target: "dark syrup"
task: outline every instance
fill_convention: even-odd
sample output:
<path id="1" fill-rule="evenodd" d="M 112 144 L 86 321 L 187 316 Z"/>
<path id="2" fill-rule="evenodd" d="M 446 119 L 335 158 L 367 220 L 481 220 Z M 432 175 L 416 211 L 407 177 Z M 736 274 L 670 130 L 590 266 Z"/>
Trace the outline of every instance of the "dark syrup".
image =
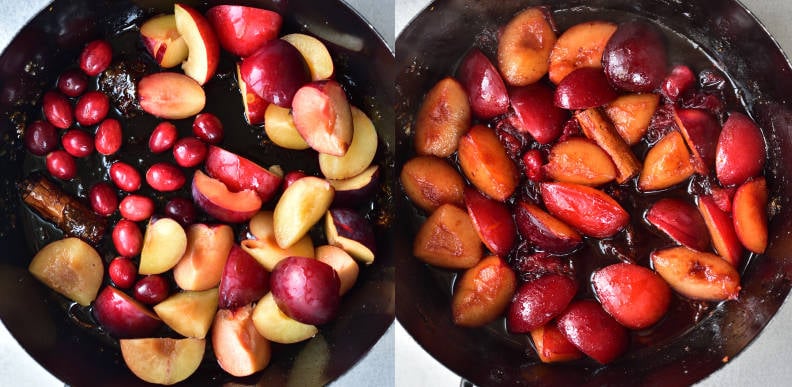
<path id="1" fill-rule="evenodd" d="M 562 257 L 562 261 L 570 261 L 580 287 L 576 299 L 595 299 L 590 279 L 591 274 L 600 268 L 623 261 L 628 257 L 637 264 L 650 268 L 649 257 L 651 252 L 658 249 L 675 246 L 674 242 L 653 228 L 645 221 L 644 216 L 651 204 L 664 197 L 678 197 L 693 203 L 694 195 L 700 192 L 707 183 L 701 176 L 695 175 L 679 185 L 659 192 L 643 193 L 637 190 L 637 178 L 620 185 L 613 183 L 599 188 L 616 198 L 630 215 L 630 225 L 612 237 L 604 239 L 584 238 L 584 245 L 573 253 Z M 723 70 L 701 47 L 686 37 L 655 21 L 626 12 L 582 6 L 566 9 L 553 10 L 553 15 L 559 34 L 578 23 L 595 20 L 604 20 L 618 23 L 637 19 L 652 23 L 659 27 L 665 36 L 668 50 L 669 68 L 677 64 L 687 65 L 696 74 L 703 70 L 711 69 L 722 74 L 727 83 L 723 89 L 724 112 L 735 111 L 745 112 L 745 102 L 737 89 Z M 649 328 L 631 332 L 629 353 L 653 346 L 661 346 L 672 342 L 705 321 L 723 303 L 716 303 L 690 300 L 673 292 L 669 309 L 661 321 Z M 539 361 L 528 334 L 509 334 L 504 317 L 482 328 L 487 334 L 505 345 L 524 349 L 526 356 L 534 361 Z M 492 58 L 496 57 L 498 30 L 485 30 L 475 37 L 473 45 Z M 450 303 L 456 281 L 461 272 L 451 272 L 431 267 L 430 273 L 446 292 Z M 652 144 L 660 139 L 647 135 L 643 141 L 633 146 L 633 152 L 641 161 Z M 518 190 L 528 191 L 528 196 L 535 196 L 538 190 L 535 184 L 524 180 Z M 738 270 L 742 275 L 755 255 L 744 253 L 743 264 Z M 515 254 L 516 246 L 507 260 L 511 263 Z M 576 363 L 591 364 L 587 358 Z M 725 117 L 718 117 L 722 125 Z M 492 122 L 479 122 L 491 126 Z M 514 246 L 519 245 L 522 240 L 518 240 Z"/>

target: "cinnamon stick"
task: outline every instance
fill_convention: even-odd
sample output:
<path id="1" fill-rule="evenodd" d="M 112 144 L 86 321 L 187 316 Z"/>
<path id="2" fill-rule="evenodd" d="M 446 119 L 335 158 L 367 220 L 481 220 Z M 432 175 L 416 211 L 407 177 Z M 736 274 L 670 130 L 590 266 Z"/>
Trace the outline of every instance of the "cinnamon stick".
<path id="1" fill-rule="evenodd" d="M 56 184 L 40 174 L 33 174 L 18 184 L 18 188 L 23 201 L 40 216 L 46 220 L 52 222 L 67 235 L 77 237 L 95 246 L 99 244 L 107 229 L 107 220 L 94 212 L 77 198 L 66 192 Z"/>
<path id="2" fill-rule="evenodd" d="M 632 152 L 629 146 L 622 138 L 610 122 L 604 118 L 600 112 L 595 108 L 577 111 L 575 115 L 585 136 L 597 143 L 612 159 L 617 170 L 616 181 L 621 184 L 637 175 L 641 168 L 641 164 Z"/>

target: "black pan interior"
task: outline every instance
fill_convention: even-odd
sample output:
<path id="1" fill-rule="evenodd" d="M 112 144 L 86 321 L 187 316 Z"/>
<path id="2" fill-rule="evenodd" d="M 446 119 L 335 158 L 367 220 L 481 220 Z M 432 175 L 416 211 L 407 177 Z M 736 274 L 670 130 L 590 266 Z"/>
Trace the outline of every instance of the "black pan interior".
<path id="1" fill-rule="evenodd" d="M 115 342 L 92 329 L 90 316 L 83 310 L 69 309 L 63 298 L 51 292 L 28 274 L 26 268 L 36 249 L 60 234 L 27 210 L 21 202 L 15 184 L 29 172 L 43 168 L 42 158 L 26 155 L 20 137 L 25 124 L 42 117 L 38 103 L 43 92 L 53 87 L 60 72 L 74 65 L 84 44 L 99 37 L 113 41 L 115 58 L 137 58 L 143 49 L 132 26 L 157 13 L 172 12 L 173 2 L 149 0 L 120 1 L 58 0 L 39 13 L 15 38 L 0 57 L 0 132 L 3 139 L 0 154 L 0 252 L 0 318 L 22 347 L 47 370 L 71 386 L 103 385 L 132 386 L 144 384 L 126 369 Z M 230 381 L 238 385 L 324 385 L 347 371 L 369 350 L 392 322 L 394 317 L 394 266 L 391 224 L 393 217 L 392 191 L 394 142 L 393 91 L 394 57 L 384 42 L 357 14 L 341 1 L 277 1 L 261 0 L 242 3 L 278 11 L 284 16 L 283 32 L 308 32 L 325 41 L 335 61 L 337 78 L 347 91 L 352 103 L 368 113 L 378 130 L 380 142 L 377 160 L 381 167 L 383 187 L 368 215 L 376 224 L 378 258 L 374 264 L 363 269 L 356 285 L 344 298 L 338 320 L 321 328 L 316 338 L 301 344 L 275 347 L 273 361 L 264 372 L 242 379 L 226 375 L 208 355 L 198 372 L 182 384 L 187 385 L 222 385 Z M 207 84 L 207 111 L 217 114 L 224 123 L 226 136 L 224 144 L 238 153 L 264 165 L 280 164 L 287 170 L 300 168 L 310 172 L 318 172 L 317 158 L 309 153 L 287 155 L 265 141 L 260 127 L 251 127 L 244 122 L 234 74 L 234 59 L 223 53 L 216 78 Z M 157 121 L 140 116 L 125 122 L 124 130 L 131 136 L 118 156 L 146 166 L 160 159 L 144 157 L 148 135 Z M 63 185 L 67 190 L 84 198 L 93 181 L 107 180 L 107 159 L 94 155 L 79 164 L 82 178 Z M 216 4 L 235 3 L 226 1 L 185 1 L 203 11 Z M 183 136 L 190 132 L 191 119 L 174 122 Z M 104 257 L 107 263 L 113 257 L 106 253 Z"/>
<path id="2" fill-rule="evenodd" d="M 442 77 L 453 74 L 458 62 L 470 47 L 476 46 L 489 55 L 494 54 L 496 32 L 518 11 L 532 5 L 550 5 L 562 30 L 579 21 L 601 18 L 619 21 L 635 18 L 645 18 L 658 22 L 683 50 L 671 52 L 671 59 L 696 67 L 713 66 L 725 72 L 735 88 L 733 102 L 741 104 L 762 128 L 767 139 L 771 161 L 766 167 L 771 196 L 771 211 L 775 213 L 770 225 L 770 242 L 766 254 L 753 258 L 743 274 L 743 288 L 739 301 L 722 304 L 692 329 L 654 347 L 639 349 L 604 367 L 588 360 L 559 366 L 541 364 L 526 341 L 504 333 L 503 327 L 468 329 L 455 326 L 450 319 L 450 298 L 453 276 L 423 264 L 407 250 L 424 217 L 401 195 L 396 196 L 398 213 L 403 215 L 397 225 L 397 272 L 397 317 L 411 335 L 431 354 L 450 369 L 478 385 L 628 385 L 641 384 L 684 385 L 694 383 L 721 367 L 750 343 L 778 310 L 790 290 L 792 236 L 787 231 L 791 225 L 789 200 L 792 188 L 789 184 L 792 146 L 792 69 L 781 50 L 760 24 L 736 1 L 727 0 L 682 2 L 659 0 L 630 1 L 626 0 L 564 1 L 547 2 L 510 0 L 494 2 L 463 0 L 437 0 L 411 22 L 397 39 L 396 111 L 397 123 L 397 171 L 412 154 L 411 131 L 414 116 L 426 92 Z"/>

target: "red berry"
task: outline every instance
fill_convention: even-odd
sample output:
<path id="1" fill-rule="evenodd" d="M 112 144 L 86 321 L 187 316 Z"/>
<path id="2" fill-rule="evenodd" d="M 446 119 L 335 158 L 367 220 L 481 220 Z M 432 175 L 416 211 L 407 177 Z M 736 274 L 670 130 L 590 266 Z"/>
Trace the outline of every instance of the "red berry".
<path id="1" fill-rule="evenodd" d="M 154 211 L 154 202 L 151 198 L 144 196 L 132 194 L 125 197 L 119 205 L 119 211 L 122 217 L 129 220 L 137 222 L 146 220 L 150 218 Z"/>
<path id="2" fill-rule="evenodd" d="M 65 95 L 69 97 L 77 97 L 84 93 L 88 86 L 88 78 L 84 73 L 76 69 L 70 69 L 63 72 L 59 77 L 57 83 L 58 89 Z"/>
<path id="3" fill-rule="evenodd" d="M 95 139 L 95 148 L 100 154 L 107 155 L 111 155 L 117 152 L 122 145 L 123 137 L 121 126 L 119 122 L 115 119 L 109 118 L 111 119 L 105 119 L 97 128 Z"/>
<path id="4" fill-rule="evenodd" d="M 177 164 L 182 167 L 188 168 L 197 166 L 204 161 L 208 152 L 207 144 L 194 137 L 187 137 L 179 140 L 175 143 L 173 150 L 173 156 Z"/>
<path id="5" fill-rule="evenodd" d="M 167 298 L 170 292 L 169 285 L 165 279 L 165 278 L 159 275 L 149 275 L 142 278 L 134 285 L 133 294 L 134 298 L 143 303 L 149 305 L 157 304 Z"/>
<path id="6" fill-rule="evenodd" d="M 110 166 L 110 177 L 113 182 L 118 188 L 127 192 L 134 192 L 140 188 L 142 180 L 140 175 L 134 167 L 122 161 L 118 161 Z"/>
<path id="7" fill-rule="evenodd" d="M 112 231 L 112 239 L 116 250 L 121 256 L 130 257 L 138 255 L 142 249 L 143 237 L 142 233 L 136 223 L 125 219 L 120 219 Z"/>
<path id="8" fill-rule="evenodd" d="M 89 76 L 96 76 L 107 68 L 110 64 L 112 60 L 112 48 L 108 42 L 103 40 L 98 40 L 88 43 L 82 52 L 80 58 L 80 68 Z"/>
<path id="9" fill-rule="evenodd" d="M 89 194 L 89 198 L 92 209 L 98 214 L 104 216 L 109 216 L 113 214 L 118 206 L 119 202 L 116 189 L 106 182 L 100 182 L 91 187 Z"/>
<path id="10" fill-rule="evenodd" d="M 46 121 L 39 120 L 32 123 L 25 128 L 24 138 L 24 142 L 27 149 L 33 154 L 39 156 L 43 156 L 57 148 L 59 140 L 57 130 L 53 125 Z"/>
<path id="11" fill-rule="evenodd" d="M 186 177 L 180 168 L 172 164 L 165 162 L 161 162 L 151 166 L 146 173 L 146 182 L 154 189 L 161 192 L 168 192 L 177 190 L 184 186 L 186 182 Z"/>
<path id="12" fill-rule="evenodd" d="M 61 129 L 67 129 L 73 124 L 74 120 L 72 106 L 66 97 L 57 91 L 48 91 L 43 95 L 42 106 L 43 112 L 46 120 L 54 126 Z"/>
<path id="13" fill-rule="evenodd" d="M 154 153 L 160 153 L 165 151 L 172 147 L 178 136 L 178 132 L 176 127 L 172 123 L 165 121 L 157 125 L 150 136 L 149 145 L 150 150 Z"/>
<path id="14" fill-rule="evenodd" d="M 195 117 L 192 128 L 194 135 L 203 141 L 210 144 L 217 144 L 221 142 L 223 138 L 223 126 L 218 117 L 210 113 L 201 113 Z"/>
<path id="15" fill-rule="evenodd" d="M 64 180 L 69 180 L 75 177 L 77 173 L 77 167 L 74 158 L 65 151 L 61 150 L 56 150 L 49 153 L 46 158 L 46 166 L 50 174 L 54 177 Z"/>
<path id="16" fill-rule="evenodd" d="M 696 81 L 696 78 L 690 68 L 684 65 L 677 65 L 672 70 L 670 74 L 664 79 L 662 86 L 662 93 L 671 101 L 676 101 L 678 97 L 692 87 Z"/>
<path id="17" fill-rule="evenodd" d="M 88 126 L 97 124 L 103 120 L 107 115 L 109 111 L 109 98 L 103 93 L 99 91 L 90 91 L 81 96 L 76 105 L 74 114 L 77 121 L 83 126 Z"/>
<path id="18" fill-rule="evenodd" d="M 166 203 L 164 211 L 166 216 L 175 220 L 183 226 L 186 226 L 195 223 L 197 216 L 197 211 L 194 204 L 191 200 L 182 197 L 178 197 L 170 200 Z"/>
<path id="19" fill-rule="evenodd" d="M 88 133 L 79 129 L 71 129 L 66 131 L 61 139 L 64 150 L 72 156 L 79 158 L 89 156 L 94 150 L 94 138 Z"/>
<path id="20" fill-rule="evenodd" d="M 108 273 L 112 282 L 119 288 L 124 289 L 130 288 L 135 282 L 137 271 L 135 264 L 130 259 L 118 256 L 112 260 L 108 268 Z"/>
<path id="21" fill-rule="evenodd" d="M 524 163 L 526 177 L 530 180 L 535 182 L 539 182 L 544 181 L 544 172 L 542 168 L 543 159 L 540 151 L 536 149 L 532 149 L 524 153 L 522 157 L 523 165 Z"/>

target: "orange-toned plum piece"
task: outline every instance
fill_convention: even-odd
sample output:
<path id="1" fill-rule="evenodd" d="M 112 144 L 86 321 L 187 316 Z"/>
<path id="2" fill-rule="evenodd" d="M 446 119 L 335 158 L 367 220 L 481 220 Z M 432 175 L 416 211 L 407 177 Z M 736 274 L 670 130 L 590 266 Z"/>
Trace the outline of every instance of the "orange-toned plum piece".
<path id="1" fill-rule="evenodd" d="M 553 83 L 557 84 L 570 73 L 576 69 L 583 67 L 602 68 L 601 61 L 604 49 L 611 36 L 616 30 L 616 24 L 604 21 L 589 21 L 572 26 L 559 36 L 550 54 L 549 71 L 549 78 Z"/>
<path id="2" fill-rule="evenodd" d="M 518 180 L 518 169 L 514 163 L 507 154 L 505 149 L 495 133 L 493 129 L 480 125 L 475 125 L 460 139 L 458 157 L 460 166 L 464 174 L 481 192 L 498 201 L 504 201 L 510 197 L 517 188 Z"/>
<path id="3" fill-rule="evenodd" d="M 550 21 L 550 13 L 546 8 L 538 7 L 530 7 L 515 15 L 504 28 L 499 40 L 497 55 L 498 68 L 506 83 L 513 86 L 522 86 L 534 83 L 543 77 L 548 72 L 550 54 L 556 41 L 556 34 Z"/>
<path id="4" fill-rule="evenodd" d="M 502 315 L 511 300 L 517 285 L 516 275 L 509 265 L 501 258 L 497 256 L 489 256 L 464 272 L 454 292 L 452 303 L 452 317 L 456 325 L 471 327 L 482 326 L 493 321 Z"/>
<path id="5" fill-rule="evenodd" d="M 445 160 L 434 156 L 417 156 L 407 161 L 404 165 L 400 174 L 400 181 L 403 189 L 413 203 L 427 212 L 431 212 L 441 205 L 447 203 L 463 206 L 463 199 L 464 181 L 460 173 Z"/>
<path id="6" fill-rule="evenodd" d="M 762 177 L 750 180 L 741 185 L 736 191 L 733 202 L 733 217 L 735 233 L 740 242 L 750 251 L 760 254 L 764 252 L 767 246 L 768 238 L 768 218 L 767 214 L 768 196 L 768 192 L 765 178 Z"/>
<path id="7" fill-rule="evenodd" d="M 433 86 L 426 96 L 417 114 L 414 129 L 415 135 L 413 140 L 416 152 L 420 155 L 432 155 L 440 157 L 447 157 L 457 150 L 460 137 L 470 128 L 471 116 L 471 109 L 466 92 L 461 84 L 453 78 L 446 77 Z"/>
<path id="8" fill-rule="evenodd" d="M 694 172 L 694 168 L 689 151 L 686 146 L 682 135 L 676 131 L 672 131 L 667 134 L 649 150 L 645 158 L 642 170 L 638 180 L 638 186 L 641 191 L 651 191 L 664 189 L 684 181 L 690 177 Z"/>
<path id="9" fill-rule="evenodd" d="M 655 270 L 675 291 L 686 297 L 696 300 L 717 301 L 737 299 L 740 289 L 740 277 L 734 267 L 728 262 L 713 254 L 704 252 L 700 252 L 681 246 L 652 252 L 650 259 Z"/>
<path id="10" fill-rule="evenodd" d="M 468 214 L 463 210 L 451 204 L 444 204 L 432 213 L 419 230 L 414 241 L 413 252 L 414 256 L 429 264 L 450 269 L 465 269 L 475 266 L 483 255 L 482 243 Z"/>
<path id="11" fill-rule="evenodd" d="M 619 134 L 629 145 L 633 145 L 637 143 L 643 138 L 647 131 L 653 115 L 658 106 L 660 98 L 658 94 L 646 93 L 644 94 L 631 94 L 623 95 L 605 106 L 604 111 L 613 124 Z"/>
<path id="12" fill-rule="evenodd" d="M 578 137 L 573 137 L 556 144 L 552 147 L 548 157 L 548 163 L 543 167 L 546 175 L 552 179 L 559 181 L 594 186 L 599 186 L 615 179 L 617 171 L 609 155 L 596 144 L 589 140 Z"/>

